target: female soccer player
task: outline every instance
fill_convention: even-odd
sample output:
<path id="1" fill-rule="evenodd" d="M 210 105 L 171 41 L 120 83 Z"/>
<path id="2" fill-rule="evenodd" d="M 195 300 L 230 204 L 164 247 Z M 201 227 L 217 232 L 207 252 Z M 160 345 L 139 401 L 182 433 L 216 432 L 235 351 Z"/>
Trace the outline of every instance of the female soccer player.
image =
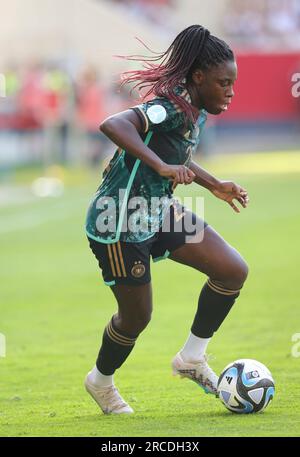
<path id="1" fill-rule="evenodd" d="M 189 184 L 193 181 L 209 190 L 218 198 L 225 201 L 238 213 L 235 200 L 245 208 L 248 202 L 247 191 L 235 183 L 216 179 L 191 160 L 208 113 L 217 115 L 227 110 L 234 94 L 233 88 L 237 75 L 237 67 L 233 53 L 227 44 L 198 24 L 182 30 L 165 52 L 143 60 L 144 70 L 127 72 L 123 76 L 125 82 L 136 82 L 135 87 L 148 87 L 146 102 L 104 120 L 99 129 L 119 147 L 102 175 L 103 179 L 89 207 L 86 228 L 90 246 L 99 263 L 105 283 L 110 286 L 118 305 L 118 310 L 105 328 L 102 343 L 96 363 L 85 379 L 85 387 L 105 414 L 133 413 L 132 409 L 120 395 L 113 381 L 113 374 L 125 361 L 131 352 L 139 335 L 151 320 L 152 296 L 150 270 L 150 254 L 154 261 L 165 258 L 184 264 L 206 274 L 208 278 L 200 294 L 196 314 L 187 340 L 172 362 L 173 373 L 193 380 L 208 393 L 216 394 L 218 377 L 208 365 L 206 354 L 207 345 L 226 317 L 239 294 L 248 272 L 246 263 L 237 251 L 232 247 L 211 227 L 173 198 L 173 191 L 177 184 Z M 137 61 L 139 56 L 131 56 Z"/>

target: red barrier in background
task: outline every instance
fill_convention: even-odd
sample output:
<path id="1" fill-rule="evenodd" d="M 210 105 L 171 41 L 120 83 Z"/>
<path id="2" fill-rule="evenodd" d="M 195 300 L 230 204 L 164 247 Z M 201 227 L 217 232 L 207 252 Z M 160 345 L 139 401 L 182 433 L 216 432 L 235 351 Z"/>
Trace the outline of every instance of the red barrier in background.
<path id="1" fill-rule="evenodd" d="M 300 97 L 296 98 L 292 96 L 292 88 L 295 84 L 292 80 L 292 75 L 296 73 L 300 73 L 300 53 L 278 54 L 259 54 L 237 54 L 238 72 L 238 79 L 234 88 L 235 96 L 228 112 L 220 116 L 222 122 L 241 121 L 291 121 L 300 120 Z"/>

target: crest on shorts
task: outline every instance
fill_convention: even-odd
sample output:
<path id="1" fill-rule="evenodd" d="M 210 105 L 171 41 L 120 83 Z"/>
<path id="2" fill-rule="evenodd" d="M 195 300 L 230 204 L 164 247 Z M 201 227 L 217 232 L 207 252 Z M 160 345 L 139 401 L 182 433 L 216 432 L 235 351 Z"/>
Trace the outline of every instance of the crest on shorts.
<path id="1" fill-rule="evenodd" d="M 144 263 L 143 265 L 141 261 L 137 261 L 136 263 L 135 261 L 133 268 L 132 266 L 131 272 L 132 276 L 138 278 L 142 277 L 145 273 L 146 269 Z"/>

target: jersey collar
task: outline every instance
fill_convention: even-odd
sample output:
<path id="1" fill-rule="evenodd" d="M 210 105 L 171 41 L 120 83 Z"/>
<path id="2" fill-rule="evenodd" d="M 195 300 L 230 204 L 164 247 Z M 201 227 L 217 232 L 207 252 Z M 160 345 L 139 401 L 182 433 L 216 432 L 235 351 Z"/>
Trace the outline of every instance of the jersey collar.
<path id="1" fill-rule="evenodd" d="M 186 87 L 182 85 L 178 85 L 174 90 L 176 94 L 183 98 L 190 104 L 192 104 L 191 97 Z M 200 124 L 204 121 L 205 122 L 207 117 L 207 113 L 203 108 L 202 110 L 198 110 L 199 114 L 197 119 L 196 124 Z M 179 104 L 174 103 L 174 106 L 177 112 L 183 112 L 182 109 L 177 105 Z"/>

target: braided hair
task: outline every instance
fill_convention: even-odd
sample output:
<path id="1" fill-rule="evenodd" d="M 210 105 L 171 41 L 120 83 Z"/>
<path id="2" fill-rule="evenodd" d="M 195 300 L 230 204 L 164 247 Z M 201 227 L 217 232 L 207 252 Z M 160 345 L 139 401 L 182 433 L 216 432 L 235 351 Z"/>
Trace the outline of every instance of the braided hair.
<path id="1" fill-rule="evenodd" d="M 166 51 L 161 53 L 154 52 L 145 45 L 154 55 L 149 57 L 139 56 L 137 55 L 122 57 L 128 60 L 142 61 L 144 69 L 124 72 L 121 76 L 122 85 L 129 83 L 135 83 L 131 91 L 137 88 L 139 91 L 146 87 L 150 88 L 143 97 L 144 99 L 152 94 L 161 97 L 167 97 L 178 105 L 193 122 L 197 117 L 197 110 L 182 97 L 175 94 L 174 89 L 185 80 L 190 82 L 193 72 L 197 69 L 206 70 L 221 63 L 228 61 L 234 61 L 234 54 L 228 45 L 222 40 L 210 34 L 210 31 L 200 25 L 193 25 L 188 27 L 178 34 Z M 154 62 L 162 61 L 158 64 Z"/>

